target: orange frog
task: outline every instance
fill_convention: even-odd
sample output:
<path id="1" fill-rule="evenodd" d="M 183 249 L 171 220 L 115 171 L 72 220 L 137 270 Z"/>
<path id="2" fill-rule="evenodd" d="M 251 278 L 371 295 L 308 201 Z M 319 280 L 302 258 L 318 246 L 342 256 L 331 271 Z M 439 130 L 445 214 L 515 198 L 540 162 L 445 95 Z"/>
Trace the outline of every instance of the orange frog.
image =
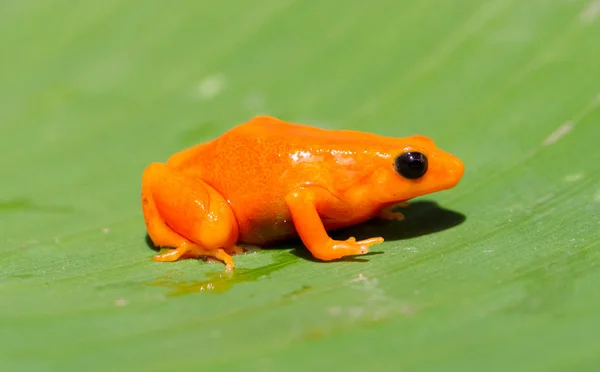
<path id="1" fill-rule="evenodd" d="M 235 267 L 231 255 L 244 251 L 236 243 L 264 245 L 298 236 L 315 258 L 326 261 L 367 253 L 370 246 L 383 242 L 382 236 L 359 241 L 352 237 L 344 241 L 333 240 L 326 231 L 360 223 L 373 218 L 402 219 L 402 215 L 391 209 L 412 198 L 454 187 L 462 177 L 464 170 L 463 164 L 458 158 L 436 147 L 433 141 L 423 136 L 395 138 L 348 130 L 326 130 L 282 121 L 272 117 L 260 116 L 232 129 L 216 139 L 174 154 L 166 163 L 153 163 L 144 170 L 142 182 L 143 211 L 149 236 L 156 246 L 175 248 L 153 257 L 157 261 L 174 261 L 182 258 L 213 257 L 224 262 L 229 270 Z"/>

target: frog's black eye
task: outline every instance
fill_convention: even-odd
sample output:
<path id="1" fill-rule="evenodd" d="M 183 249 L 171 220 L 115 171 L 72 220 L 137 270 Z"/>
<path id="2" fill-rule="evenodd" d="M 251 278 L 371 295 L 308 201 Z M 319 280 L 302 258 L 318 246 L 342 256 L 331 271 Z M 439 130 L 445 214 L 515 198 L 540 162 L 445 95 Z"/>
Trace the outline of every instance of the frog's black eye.
<path id="1" fill-rule="evenodd" d="M 394 163 L 396 172 L 402 176 L 408 179 L 417 179 L 423 176 L 426 172 L 428 168 L 428 162 L 426 157 L 422 153 L 416 152 L 407 152 L 402 154 L 401 154 L 396 158 Z"/>

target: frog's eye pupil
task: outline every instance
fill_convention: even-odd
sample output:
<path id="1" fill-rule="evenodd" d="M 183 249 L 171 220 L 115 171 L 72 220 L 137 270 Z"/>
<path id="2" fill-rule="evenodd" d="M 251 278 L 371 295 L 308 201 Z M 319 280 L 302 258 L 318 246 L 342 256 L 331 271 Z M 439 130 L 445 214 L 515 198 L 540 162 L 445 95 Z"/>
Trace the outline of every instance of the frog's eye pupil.
<path id="1" fill-rule="evenodd" d="M 419 152 L 407 152 L 399 155 L 395 160 L 395 169 L 397 173 L 404 177 L 408 179 L 417 179 L 423 176 L 427 172 L 428 166 L 428 162 L 426 156 Z"/>

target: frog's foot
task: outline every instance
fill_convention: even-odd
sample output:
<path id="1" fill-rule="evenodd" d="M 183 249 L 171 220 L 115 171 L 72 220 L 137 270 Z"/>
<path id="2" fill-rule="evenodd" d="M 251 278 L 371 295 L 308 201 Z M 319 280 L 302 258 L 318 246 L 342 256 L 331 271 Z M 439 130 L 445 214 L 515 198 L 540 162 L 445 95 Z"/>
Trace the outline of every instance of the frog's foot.
<path id="1" fill-rule="evenodd" d="M 327 242 L 327 244 L 321 247 L 314 247 L 312 253 L 314 257 L 324 261 L 329 261 L 339 259 L 347 256 L 360 255 L 368 253 L 369 247 L 383 242 L 385 240 L 381 237 L 375 237 L 359 241 L 352 237 L 344 241 L 339 241 L 331 239 Z"/>
<path id="2" fill-rule="evenodd" d="M 392 212 L 391 208 L 387 208 L 380 211 L 377 217 L 380 219 L 386 220 L 390 220 L 403 221 L 405 218 L 404 214 L 403 214 L 399 212 Z"/>
<path id="3" fill-rule="evenodd" d="M 399 207 L 404 208 L 408 207 L 409 203 L 407 202 L 403 202 L 389 206 L 385 208 L 380 211 L 377 217 L 381 219 L 388 220 L 392 220 L 403 221 L 405 218 L 404 214 L 403 214 L 399 212 L 395 212 L 392 210 Z"/>
<path id="4" fill-rule="evenodd" d="M 226 270 L 233 270 L 235 265 L 231 256 L 222 249 L 211 250 L 205 249 L 193 244 L 184 244 L 176 248 L 161 254 L 153 256 L 153 261 L 164 262 L 172 262 L 182 258 L 192 258 L 209 257 L 214 258 L 226 264 Z"/>

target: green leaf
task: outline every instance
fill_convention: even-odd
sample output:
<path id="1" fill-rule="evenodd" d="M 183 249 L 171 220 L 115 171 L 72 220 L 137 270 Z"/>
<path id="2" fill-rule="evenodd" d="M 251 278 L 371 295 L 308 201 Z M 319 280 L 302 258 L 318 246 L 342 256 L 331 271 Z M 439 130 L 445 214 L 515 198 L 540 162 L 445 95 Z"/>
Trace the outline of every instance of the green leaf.
<path id="1" fill-rule="evenodd" d="M 600 42 L 600 3 L 596 0 L 395 1 L 303 1 L 281 0 L 213 2 L 103 1 L 6 1 L 0 3 L 0 149 L 0 371 L 85 370 L 322 370 L 569 370 L 595 370 L 600 360 L 600 252 Z M 164 264 L 152 262 L 140 206 L 140 179 L 144 167 L 188 146 L 210 139 L 260 113 L 324 127 L 363 130 L 391 136 L 425 134 L 464 161 L 467 171 L 458 188 L 421 198 L 406 210 L 406 222 L 372 222 L 336 233 L 340 236 L 381 234 L 388 239 L 365 257 L 329 263 L 315 262 L 300 245 L 286 244 L 234 258 L 238 269 L 231 275 L 222 275 L 223 265 L 193 260 Z"/>

